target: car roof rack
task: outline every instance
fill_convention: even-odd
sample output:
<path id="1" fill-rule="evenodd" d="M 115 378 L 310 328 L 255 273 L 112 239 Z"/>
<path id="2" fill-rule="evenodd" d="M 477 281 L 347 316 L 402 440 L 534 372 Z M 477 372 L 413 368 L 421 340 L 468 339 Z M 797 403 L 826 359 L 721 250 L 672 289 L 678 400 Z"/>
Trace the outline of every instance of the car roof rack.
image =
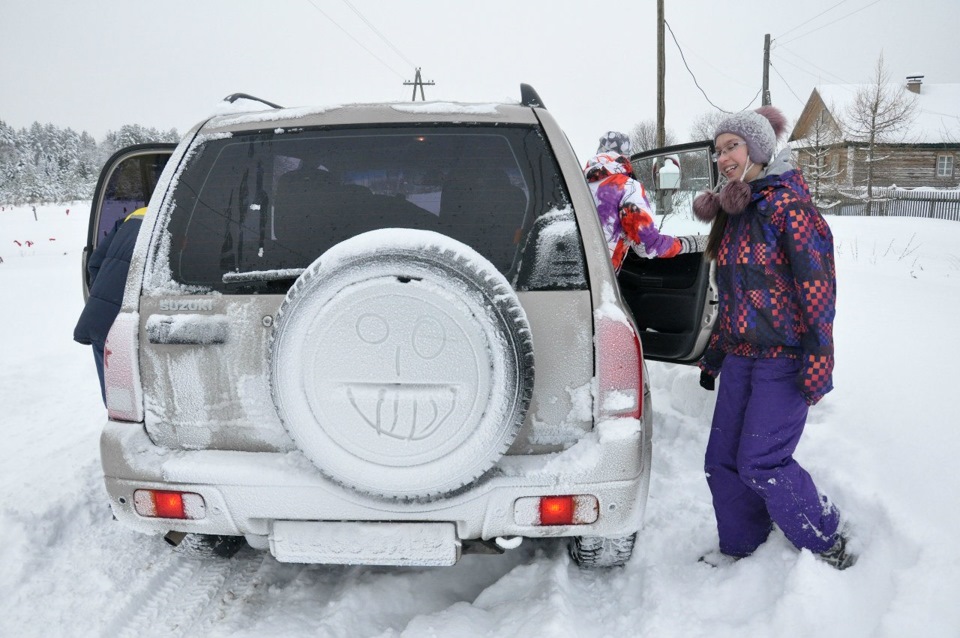
<path id="1" fill-rule="evenodd" d="M 546 108 L 542 100 L 534 88 L 530 84 L 521 83 L 520 87 L 521 91 L 521 104 L 524 106 Z"/>
<path id="2" fill-rule="evenodd" d="M 283 107 L 279 105 L 246 93 L 234 93 L 225 97 L 223 101 L 233 103 L 239 99 L 246 99 L 259 102 L 276 109 L 282 109 Z"/>

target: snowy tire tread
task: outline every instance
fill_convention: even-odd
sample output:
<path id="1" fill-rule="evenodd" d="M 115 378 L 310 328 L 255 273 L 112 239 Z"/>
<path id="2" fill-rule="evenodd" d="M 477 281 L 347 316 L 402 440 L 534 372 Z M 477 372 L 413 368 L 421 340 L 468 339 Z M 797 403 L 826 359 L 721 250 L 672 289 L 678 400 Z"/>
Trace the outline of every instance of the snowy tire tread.
<path id="1" fill-rule="evenodd" d="M 612 538 L 594 537 L 573 537 L 570 542 L 570 554 L 575 563 L 582 568 L 599 568 L 623 566 L 628 562 L 632 555 L 636 540 L 637 533 L 628 536 Z"/>

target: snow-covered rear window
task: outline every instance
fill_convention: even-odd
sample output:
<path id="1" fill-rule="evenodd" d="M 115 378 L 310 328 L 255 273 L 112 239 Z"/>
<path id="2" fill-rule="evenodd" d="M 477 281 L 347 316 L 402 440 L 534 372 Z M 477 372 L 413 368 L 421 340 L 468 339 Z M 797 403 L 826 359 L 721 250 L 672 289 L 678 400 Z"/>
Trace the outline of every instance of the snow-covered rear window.
<path id="1" fill-rule="evenodd" d="M 315 130 L 265 130 L 207 142 L 195 152 L 175 185 L 168 229 L 170 233 L 170 269 L 175 282 L 230 293 L 284 293 L 293 278 L 245 277 L 242 273 L 279 271 L 298 272 L 332 246 L 349 237 L 379 228 L 408 228 L 434 230 L 469 245 L 493 263 L 518 290 L 586 289 L 582 243 L 572 215 L 565 216 L 563 225 L 545 223 L 570 205 L 557 164 L 538 127 L 523 125 L 456 125 L 327 128 Z M 574 256 L 563 263 L 563 276 L 544 276 L 543 265 L 557 256 L 557 242 L 548 238 L 563 231 L 563 249 Z M 552 252 L 549 258 L 537 257 L 537 250 Z"/>

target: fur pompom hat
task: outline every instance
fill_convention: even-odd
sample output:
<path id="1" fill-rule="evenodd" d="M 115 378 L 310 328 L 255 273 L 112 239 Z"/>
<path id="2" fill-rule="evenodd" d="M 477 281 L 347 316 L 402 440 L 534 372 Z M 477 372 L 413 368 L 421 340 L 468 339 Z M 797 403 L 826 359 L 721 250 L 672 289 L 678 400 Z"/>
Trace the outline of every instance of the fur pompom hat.
<path id="1" fill-rule="evenodd" d="M 729 133 L 742 138 L 746 143 L 749 160 L 757 164 L 770 164 L 778 142 L 786 127 L 786 119 L 780 110 L 768 105 L 752 111 L 745 111 L 731 115 L 723 119 L 716 128 L 714 140 L 722 134 Z M 749 185 L 740 180 L 733 180 L 723 186 L 719 193 L 711 191 L 703 192 L 694 200 L 693 207 L 695 216 L 702 221 L 709 222 L 713 220 L 721 209 L 730 214 L 740 214 L 750 202 L 751 190 Z"/>
<path id="2" fill-rule="evenodd" d="M 749 159 L 753 162 L 759 164 L 767 164 L 771 161 L 778 142 L 786 127 L 786 117 L 776 108 L 767 104 L 753 111 L 744 111 L 730 115 L 723 119 L 716 128 L 714 135 L 714 140 L 722 134 L 727 133 L 733 134 L 745 140 L 747 146 Z"/>

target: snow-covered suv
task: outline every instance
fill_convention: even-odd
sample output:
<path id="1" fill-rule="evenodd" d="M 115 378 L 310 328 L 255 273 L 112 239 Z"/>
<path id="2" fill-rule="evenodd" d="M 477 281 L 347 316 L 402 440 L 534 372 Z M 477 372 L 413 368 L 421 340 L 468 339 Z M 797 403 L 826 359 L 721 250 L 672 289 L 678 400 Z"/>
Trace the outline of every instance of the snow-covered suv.
<path id="1" fill-rule="evenodd" d="M 585 567 L 621 564 L 630 557 L 643 517 L 650 475 L 652 412 L 639 335 L 653 358 L 685 362 L 698 358 L 710 326 L 709 267 L 696 255 L 669 260 L 630 260 L 617 282 L 580 164 L 564 135 L 531 88 L 524 85 L 520 104 L 399 103 L 285 109 L 244 99 L 255 110 L 217 115 L 194 127 L 175 149 L 139 147 L 120 152 L 104 169 L 92 209 L 87 255 L 122 213 L 150 201 L 132 261 L 122 309 L 110 333 L 105 358 L 108 419 L 100 441 L 105 482 L 115 517 L 129 527 L 179 540 L 242 538 L 285 562 L 448 565 L 468 551 L 501 552 L 528 537 L 570 537 L 572 558 Z M 699 161 L 710 182 L 709 144 L 680 149 L 688 163 Z M 709 185 L 693 169 L 690 192 Z"/>

